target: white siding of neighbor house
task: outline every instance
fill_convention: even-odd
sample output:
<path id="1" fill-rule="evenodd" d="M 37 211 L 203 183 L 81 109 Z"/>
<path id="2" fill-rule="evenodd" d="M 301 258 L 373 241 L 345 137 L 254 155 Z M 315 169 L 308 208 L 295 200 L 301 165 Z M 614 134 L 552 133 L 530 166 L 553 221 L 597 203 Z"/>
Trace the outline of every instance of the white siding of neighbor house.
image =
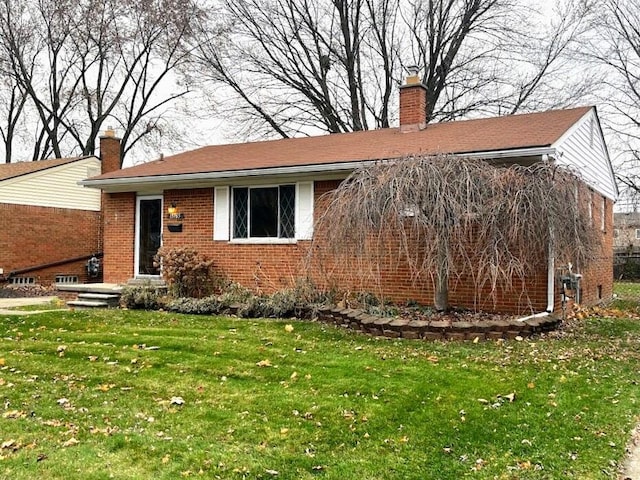
<path id="1" fill-rule="evenodd" d="M 100 174 L 100 161 L 94 157 L 90 157 L 66 164 L 0 181 L 0 203 L 27 205 L 84 210 L 99 211 L 101 204 L 101 190 L 86 188 L 78 185 L 78 181 Z"/>
<path id="2" fill-rule="evenodd" d="M 569 166 L 582 177 L 585 182 L 595 190 L 611 200 L 616 200 L 618 195 L 614 174 L 600 125 L 594 109 L 592 109 L 570 129 L 553 145 L 560 154 L 557 159 L 558 163 Z"/>

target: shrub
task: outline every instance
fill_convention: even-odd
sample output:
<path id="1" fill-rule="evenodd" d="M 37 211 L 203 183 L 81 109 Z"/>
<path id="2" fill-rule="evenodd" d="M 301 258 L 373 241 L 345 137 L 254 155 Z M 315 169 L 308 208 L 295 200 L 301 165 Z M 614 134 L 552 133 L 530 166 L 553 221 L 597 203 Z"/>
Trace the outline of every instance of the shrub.
<path id="1" fill-rule="evenodd" d="M 220 279 L 214 274 L 213 261 L 208 259 L 205 255 L 199 253 L 191 247 L 179 247 L 169 248 L 161 247 L 156 256 L 156 262 L 162 266 L 162 275 L 173 297 L 203 298 L 211 294 L 220 283 Z"/>
<path id="2" fill-rule="evenodd" d="M 191 298 L 178 298 L 173 300 L 167 304 L 166 309 L 173 312 L 188 314 L 202 314 L 211 315 L 220 313 L 223 308 L 223 303 L 215 296 L 210 296 L 199 299 Z"/>
<path id="3" fill-rule="evenodd" d="M 300 317 L 304 309 L 309 308 L 313 309 L 321 304 L 326 303 L 330 300 L 327 293 L 318 291 L 310 281 L 306 280 L 299 280 L 292 288 L 281 290 L 270 295 L 258 296 L 254 296 L 249 291 L 249 295 L 240 301 L 241 305 L 238 310 L 238 316 L 250 318 L 260 317 L 275 318 Z"/>
<path id="4" fill-rule="evenodd" d="M 228 306 L 233 304 L 242 303 L 247 301 L 254 296 L 253 292 L 249 289 L 237 283 L 229 283 L 224 289 L 220 296 L 220 300 L 224 305 Z"/>
<path id="5" fill-rule="evenodd" d="M 164 299 L 165 293 L 164 289 L 156 286 L 148 285 L 125 286 L 121 293 L 120 301 L 123 306 L 129 309 L 135 309 L 156 310 L 162 308 L 164 305 Z"/>

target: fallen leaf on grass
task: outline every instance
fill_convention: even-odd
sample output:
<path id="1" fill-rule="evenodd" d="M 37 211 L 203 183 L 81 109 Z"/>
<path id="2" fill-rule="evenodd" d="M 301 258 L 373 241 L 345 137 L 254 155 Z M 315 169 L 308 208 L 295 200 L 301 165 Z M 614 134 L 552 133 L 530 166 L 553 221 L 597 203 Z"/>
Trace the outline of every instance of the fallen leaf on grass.
<path id="1" fill-rule="evenodd" d="M 275 470 L 267 469 L 266 468 L 265 472 L 270 475 L 275 476 L 279 475 L 279 472 Z"/>
<path id="2" fill-rule="evenodd" d="M 171 398 L 170 403 L 172 405 L 184 405 L 185 402 L 183 398 L 178 396 L 175 396 Z"/>
<path id="3" fill-rule="evenodd" d="M 27 413 L 23 411 L 13 410 L 12 411 L 8 411 L 3 413 L 3 418 L 8 419 L 16 419 L 25 418 Z"/>
<path id="4" fill-rule="evenodd" d="M 262 360 L 256 363 L 256 366 L 261 367 L 271 367 L 272 365 L 270 361 L 271 360 L 266 359 L 264 360 Z"/>
<path id="5" fill-rule="evenodd" d="M 4 358 L 0 358 L 0 367 L 5 366 L 6 362 Z"/>
<path id="6" fill-rule="evenodd" d="M 113 384 L 103 384 L 96 387 L 96 390 L 103 391 L 101 392 L 106 392 L 115 387 L 117 385 Z"/>
<path id="7" fill-rule="evenodd" d="M 291 324 L 287 324 L 284 328 L 286 332 L 290 333 L 293 332 L 294 328 Z"/>
<path id="8" fill-rule="evenodd" d="M 2 442 L 0 445 L 0 450 L 6 450 L 17 451 L 20 447 L 20 446 L 16 440 L 13 439 Z"/>
<path id="9" fill-rule="evenodd" d="M 170 457 L 169 454 L 166 454 L 162 459 L 162 461 L 161 459 L 162 464 L 166 464 L 170 461 Z"/>
<path id="10" fill-rule="evenodd" d="M 79 444 L 80 442 L 74 437 L 71 438 L 63 443 L 62 446 L 62 447 L 66 448 L 75 446 Z"/>

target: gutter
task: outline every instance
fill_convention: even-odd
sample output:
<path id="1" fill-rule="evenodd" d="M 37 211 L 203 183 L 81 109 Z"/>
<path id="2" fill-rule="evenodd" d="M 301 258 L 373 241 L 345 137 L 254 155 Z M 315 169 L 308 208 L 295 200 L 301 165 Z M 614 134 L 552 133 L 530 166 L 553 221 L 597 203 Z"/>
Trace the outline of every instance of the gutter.
<path id="1" fill-rule="evenodd" d="M 135 186 L 151 186 L 166 183 L 183 183 L 203 181 L 212 181 L 260 176 L 323 173 L 329 172 L 350 171 L 375 164 L 379 162 L 392 159 L 376 159 L 374 160 L 350 161 L 349 162 L 273 167 L 223 171 L 215 172 L 204 172 L 148 176 L 127 177 L 95 180 L 87 179 L 79 181 L 78 185 L 93 188 Z M 557 149 L 550 147 L 537 147 L 530 148 L 453 154 L 457 157 L 485 159 L 499 159 L 521 157 L 532 157 L 555 154 Z"/>

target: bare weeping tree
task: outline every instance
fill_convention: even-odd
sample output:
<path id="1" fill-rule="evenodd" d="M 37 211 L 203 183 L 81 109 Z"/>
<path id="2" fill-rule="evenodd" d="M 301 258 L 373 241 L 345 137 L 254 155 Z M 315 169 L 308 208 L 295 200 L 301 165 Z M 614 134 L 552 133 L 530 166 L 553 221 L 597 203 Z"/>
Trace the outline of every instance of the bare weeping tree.
<path id="1" fill-rule="evenodd" d="M 200 76 L 209 80 L 220 96 L 228 97 L 228 117 L 237 119 L 250 136 L 273 134 L 284 137 L 319 132 L 337 133 L 388 127 L 397 119 L 397 90 L 409 65 L 420 65 L 429 98 L 427 120 L 436 121 L 456 119 L 474 112 L 508 113 L 567 104 L 578 92 L 566 88 L 567 68 L 564 52 L 581 23 L 571 1 L 550 24 L 542 26 L 536 23 L 541 17 L 521 0 L 248 0 L 242 2 L 223 0 L 223 20 L 230 27 L 222 45 L 218 35 L 208 36 L 207 31 L 217 31 L 205 23 L 196 46 Z M 560 76 L 565 79 L 560 86 L 555 80 Z"/>
<path id="2" fill-rule="evenodd" d="M 545 265 L 550 254 L 560 261 L 584 264 L 596 253 L 599 243 L 587 210 L 577 197 L 581 183 L 577 176 L 565 169 L 548 162 L 537 163 L 529 167 L 518 166 L 498 167 L 479 160 L 446 156 L 428 157 L 418 156 L 380 163 L 357 170 L 324 199 L 326 208 L 317 221 L 311 260 L 322 267 L 330 258 L 337 274 L 380 279 L 381 266 L 395 265 L 407 266 L 413 280 L 430 279 L 434 290 L 434 306 L 441 311 L 449 308 L 448 293 L 452 278 L 470 278 L 477 294 L 488 289 L 495 298 L 498 288 L 508 292 L 516 279 L 521 281 L 538 270 L 539 265 Z"/>

